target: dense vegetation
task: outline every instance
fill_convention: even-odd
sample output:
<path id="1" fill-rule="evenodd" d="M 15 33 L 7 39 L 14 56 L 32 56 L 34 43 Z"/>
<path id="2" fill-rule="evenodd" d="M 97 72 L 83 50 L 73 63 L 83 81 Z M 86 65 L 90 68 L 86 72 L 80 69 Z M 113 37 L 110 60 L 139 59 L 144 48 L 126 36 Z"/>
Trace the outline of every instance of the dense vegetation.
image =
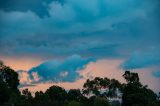
<path id="1" fill-rule="evenodd" d="M 126 106 L 160 106 L 160 102 L 157 95 L 150 89 L 140 83 L 138 74 L 128 71 L 125 72 L 123 76 L 126 80 L 126 84 L 121 84 L 118 80 L 105 78 L 101 78 L 97 77 L 92 80 L 89 80 L 89 79 L 85 82 L 82 90 L 78 89 L 71 89 L 67 92 L 65 89 L 58 86 L 52 86 L 44 92 L 40 91 L 41 92 L 36 92 L 34 98 L 31 93 L 31 92 L 26 89 L 22 91 L 22 94 L 18 89 L 19 82 L 18 77 L 18 75 L 14 70 L 9 67 L 5 66 L 1 61 L 0 66 L 0 106 L 121 106 L 119 105 Z M 122 103 L 119 102 L 121 101 L 113 100 L 108 100 L 111 98 L 122 98 Z M 122 97 L 119 96 L 119 94 L 122 94 Z"/>

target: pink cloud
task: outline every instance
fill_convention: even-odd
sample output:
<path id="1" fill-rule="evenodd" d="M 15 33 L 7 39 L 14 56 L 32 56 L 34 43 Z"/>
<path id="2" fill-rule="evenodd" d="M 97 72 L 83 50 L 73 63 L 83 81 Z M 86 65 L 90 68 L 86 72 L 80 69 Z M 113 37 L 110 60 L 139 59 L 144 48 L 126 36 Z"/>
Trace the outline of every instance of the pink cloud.
<path id="1" fill-rule="evenodd" d="M 15 57 L 1 57 L 1 59 L 5 64 L 5 65 L 9 66 L 15 70 L 15 71 L 20 70 L 28 70 L 33 67 L 38 65 L 39 64 L 43 62 L 42 59 L 38 59 L 37 57 L 37 59 L 28 57 L 19 58 Z"/>
<path id="2" fill-rule="evenodd" d="M 95 77 L 107 77 L 111 79 L 114 78 L 120 81 L 121 82 L 125 82 L 124 78 L 121 76 L 124 74 L 124 70 L 120 69 L 119 65 L 122 63 L 122 60 L 110 60 L 104 59 L 96 62 L 92 62 L 87 65 L 85 69 L 78 71 L 82 78 L 77 80 L 77 81 L 70 83 L 72 82 L 60 82 L 58 83 L 50 82 L 38 84 L 36 86 L 24 87 L 27 88 L 32 92 L 39 91 L 41 90 L 44 91 L 49 88 L 49 87 L 53 85 L 57 85 L 62 87 L 66 89 L 80 89 L 82 88 L 85 81 L 89 78 L 91 79 Z M 140 70 L 132 70 L 130 71 L 138 72 L 140 77 L 141 82 L 145 85 L 148 85 L 149 87 L 150 88 L 156 92 L 160 91 L 160 86 L 159 81 L 160 83 L 160 78 L 155 78 L 152 74 L 151 75 L 152 71 L 151 69 L 142 69 Z M 23 89 L 25 88 L 20 88 Z"/>

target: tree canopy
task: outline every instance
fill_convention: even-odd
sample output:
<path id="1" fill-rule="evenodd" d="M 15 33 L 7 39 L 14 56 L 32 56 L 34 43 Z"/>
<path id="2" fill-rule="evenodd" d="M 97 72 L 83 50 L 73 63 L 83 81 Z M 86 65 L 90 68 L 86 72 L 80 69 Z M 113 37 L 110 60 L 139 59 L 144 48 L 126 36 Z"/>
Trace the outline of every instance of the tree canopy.
<path id="1" fill-rule="evenodd" d="M 140 81 L 139 78 L 138 73 L 130 72 L 131 71 L 126 71 L 124 75 L 122 76 L 126 79 L 127 83 L 127 85 L 126 83 L 123 89 L 123 95 L 122 99 L 123 101 L 122 105 L 125 106 L 158 106 L 157 97 L 157 95 L 150 89 L 146 87 L 148 86 L 143 86 Z"/>
<path id="2" fill-rule="evenodd" d="M 127 71 L 122 75 L 126 81 L 126 83 L 122 84 L 117 80 L 115 79 L 110 79 L 106 77 L 104 78 L 97 77 L 93 79 L 87 79 L 83 86 L 82 90 L 78 89 L 74 89 L 66 90 L 64 88 L 57 86 L 54 85 L 49 88 L 44 92 L 40 91 L 38 91 L 34 94 L 33 94 L 27 89 L 23 90 L 20 94 L 18 87 L 19 84 L 18 75 L 14 70 L 0 62 L 0 106 L 9 106 L 13 105 L 16 106 L 121 106 L 119 105 L 126 106 L 160 106 L 159 93 L 159 95 L 156 95 L 152 90 L 141 84 L 138 74 L 133 72 Z M 120 101 L 114 100 L 114 98 L 118 98 L 122 99 L 122 104 Z M 119 94 L 122 94 L 122 97 L 119 96 Z M 116 91 L 118 90 L 119 92 Z"/>
<path id="3" fill-rule="evenodd" d="M 10 99 L 10 98 L 13 94 L 14 93 L 18 93 L 18 88 L 19 82 L 18 75 L 14 70 L 9 67 L 4 65 L 3 62 L 0 62 L 0 104 L 2 104 Z"/>

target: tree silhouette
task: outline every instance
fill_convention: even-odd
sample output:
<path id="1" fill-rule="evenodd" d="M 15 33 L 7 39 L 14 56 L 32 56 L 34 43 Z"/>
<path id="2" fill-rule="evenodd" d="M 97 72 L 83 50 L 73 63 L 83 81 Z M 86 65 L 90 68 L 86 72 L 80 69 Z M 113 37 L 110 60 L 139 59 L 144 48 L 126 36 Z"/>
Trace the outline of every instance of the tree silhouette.
<path id="1" fill-rule="evenodd" d="M 65 91 L 66 90 L 58 86 L 52 85 L 54 86 L 52 86 L 48 89 L 47 90 L 45 93 L 48 99 L 55 102 L 53 103 L 58 106 L 62 106 L 60 105 L 64 104 L 65 101 L 67 97 L 67 92 Z"/>
<path id="2" fill-rule="evenodd" d="M 71 101 L 76 101 L 80 102 L 81 98 L 83 95 L 81 93 L 80 89 L 70 89 L 68 92 L 68 99 Z"/>
<path id="3" fill-rule="evenodd" d="M 17 93 L 18 95 L 19 91 L 18 88 L 19 82 L 18 75 L 14 70 L 9 67 L 4 65 L 3 62 L 0 62 L 0 104 L 2 104 L 6 102 L 10 99 L 13 94 L 13 93 Z"/>
<path id="4" fill-rule="evenodd" d="M 89 79 L 84 83 L 83 87 L 84 89 L 83 90 L 83 94 L 88 95 L 90 93 L 92 93 L 96 95 L 96 96 L 100 95 L 100 91 L 98 90 L 102 90 L 100 89 L 105 88 L 109 86 L 110 82 L 111 81 L 107 78 L 103 78 L 97 77 L 92 80 L 89 80 Z"/>
<path id="5" fill-rule="evenodd" d="M 122 89 L 122 85 L 121 84 L 118 80 L 112 79 L 111 80 L 107 78 L 102 78 L 96 77 L 95 79 L 91 80 L 88 79 L 84 84 L 83 94 L 87 95 L 91 93 L 91 94 L 95 94 L 96 96 L 100 96 L 101 94 L 113 97 L 114 96 L 116 96 L 116 91 L 117 89 L 121 90 Z M 106 89 L 106 91 L 102 92 L 101 91 L 102 89 Z"/>
<path id="6" fill-rule="evenodd" d="M 150 105 L 152 106 L 156 106 L 157 101 L 156 99 L 156 95 L 153 91 L 149 89 L 145 86 L 144 86 L 139 82 L 139 78 L 138 73 L 134 73 L 129 71 L 126 71 L 124 75 L 122 76 L 126 79 L 127 83 L 124 87 L 123 91 L 123 95 L 122 99 L 123 101 L 122 106 L 146 106 Z"/>
<path id="7" fill-rule="evenodd" d="M 19 84 L 18 74 L 12 69 L 9 67 L 4 65 L 3 62 L 0 62 L 0 80 L 4 82 L 8 88 L 13 90 L 17 90 L 17 88 Z"/>
<path id="8" fill-rule="evenodd" d="M 122 93 L 122 106 L 160 106 L 160 104 L 159 95 L 156 95 L 151 89 L 147 88 L 147 86 L 142 85 L 139 79 L 138 73 L 127 71 L 123 74 L 123 76 L 126 80 L 127 83 L 121 84 L 118 80 L 114 79 L 103 78 L 97 77 L 92 80 L 87 79 L 83 86 L 82 93 L 80 89 L 70 89 L 68 92 L 63 88 L 54 85 L 45 91 L 47 92 L 38 91 L 35 93 L 35 97 L 33 97 L 31 92 L 27 89 L 23 90 L 21 95 L 18 89 L 19 82 L 18 78 L 18 74 L 12 69 L 11 68 L 6 66 L 1 62 L 0 63 L 0 106 L 13 106 L 11 105 L 18 106 L 120 106 L 119 102 L 115 102 L 109 101 L 108 97 L 109 98 L 112 98 L 117 97 L 117 89 L 121 91 Z M 90 94 L 95 94 L 93 95 L 88 95 Z"/>
<path id="9" fill-rule="evenodd" d="M 127 83 L 135 83 L 139 82 L 139 78 L 138 73 L 134 73 L 129 71 L 125 71 L 125 73 L 123 75 L 124 78 L 126 79 Z"/>

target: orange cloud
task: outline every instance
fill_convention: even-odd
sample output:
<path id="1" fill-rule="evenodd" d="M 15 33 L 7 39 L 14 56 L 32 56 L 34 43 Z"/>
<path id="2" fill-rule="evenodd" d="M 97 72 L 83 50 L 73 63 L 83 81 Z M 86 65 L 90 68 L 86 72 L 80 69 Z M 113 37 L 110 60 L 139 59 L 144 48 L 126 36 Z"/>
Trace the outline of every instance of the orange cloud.
<path id="1" fill-rule="evenodd" d="M 31 58 L 27 57 L 23 58 L 13 57 L 1 57 L 0 59 L 8 66 L 9 66 L 15 70 L 17 71 L 18 70 L 28 70 L 33 67 L 37 66 L 38 64 L 42 63 L 42 60 L 40 59 Z"/>

